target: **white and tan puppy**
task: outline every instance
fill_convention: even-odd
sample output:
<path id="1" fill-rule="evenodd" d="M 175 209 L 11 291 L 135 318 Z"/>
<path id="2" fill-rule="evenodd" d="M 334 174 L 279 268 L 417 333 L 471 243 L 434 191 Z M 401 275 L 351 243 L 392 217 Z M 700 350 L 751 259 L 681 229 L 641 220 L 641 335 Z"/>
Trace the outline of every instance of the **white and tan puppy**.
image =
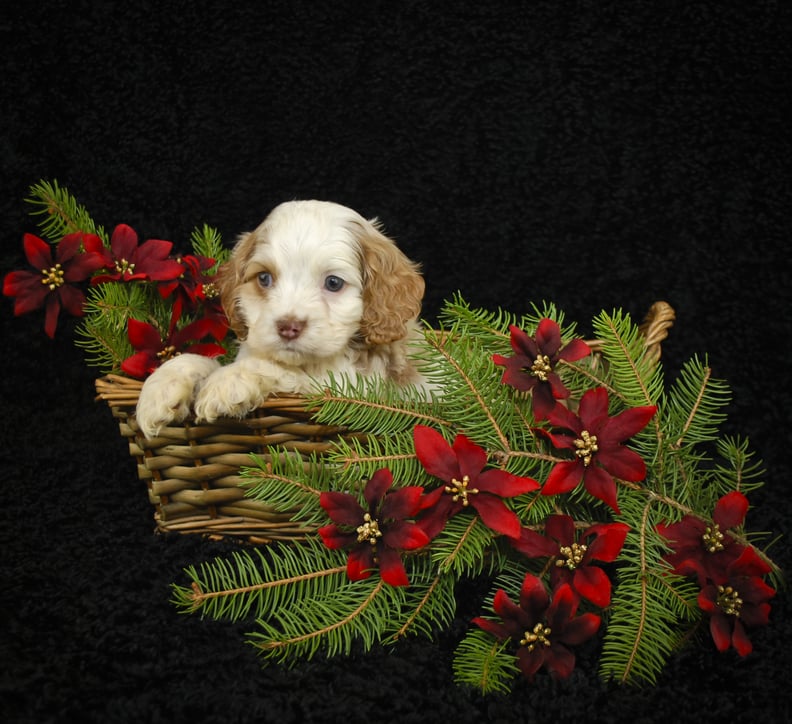
<path id="1" fill-rule="evenodd" d="M 243 417 L 273 393 L 306 393 L 331 374 L 351 377 L 376 375 L 402 383 L 418 382 L 420 377 L 408 357 L 408 340 L 415 334 L 425 285 L 418 269 L 380 229 L 376 221 L 368 221 L 353 210 L 334 203 L 314 200 L 286 202 L 276 207 L 257 229 L 241 236 L 228 262 L 221 269 L 218 280 L 223 306 L 240 344 L 235 361 L 223 366 L 211 358 L 183 353 L 160 366 L 144 383 L 137 407 L 137 420 L 145 436 L 152 437 L 167 423 L 184 420 L 193 410 L 196 419 L 210 422 L 222 417 Z"/>

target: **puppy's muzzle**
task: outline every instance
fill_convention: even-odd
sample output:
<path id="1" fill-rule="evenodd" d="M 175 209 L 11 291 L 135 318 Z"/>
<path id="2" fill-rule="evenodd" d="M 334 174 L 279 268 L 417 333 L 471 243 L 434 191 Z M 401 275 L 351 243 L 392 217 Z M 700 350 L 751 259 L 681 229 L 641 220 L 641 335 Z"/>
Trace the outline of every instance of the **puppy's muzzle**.
<path id="1" fill-rule="evenodd" d="M 299 337 L 306 325 L 306 321 L 292 317 L 288 317 L 277 320 L 276 325 L 278 334 L 284 341 L 292 341 Z"/>

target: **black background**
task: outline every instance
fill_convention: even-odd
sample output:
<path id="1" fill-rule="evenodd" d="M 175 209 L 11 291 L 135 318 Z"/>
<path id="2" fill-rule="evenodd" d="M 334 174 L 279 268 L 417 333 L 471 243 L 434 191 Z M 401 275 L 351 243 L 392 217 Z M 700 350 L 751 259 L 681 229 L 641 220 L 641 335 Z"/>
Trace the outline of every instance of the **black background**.
<path id="1" fill-rule="evenodd" d="M 66 185 L 105 228 L 128 222 L 145 238 L 166 238 L 183 247 L 196 224 L 215 225 L 229 244 L 284 199 L 313 197 L 334 200 L 376 217 L 426 272 L 428 321 L 457 289 L 475 306 L 522 312 L 533 302 L 554 301 L 585 330 L 599 310 L 620 307 L 639 318 L 656 298 L 670 301 L 679 317 L 663 352 L 670 377 L 687 356 L 708 354 L 716 376 L 729 380 L 735 394 L 724 431 L 747 435 L 766 468 L 766 487 L 752 495 L 747 527 L 785 536 L 771 551 L 779 564 L 789 567 L 790 487 L 789 279 L 790 201 L 790 10 L 783 3 L 661 2 L 312 2 L 297 0 L 232 4 L 140 1 L 15 3 L 0 18 L 0 168 L 0 272 L 22 266 L 21 234 L 36 230 L 23 202 L 29 186 L 44 177 Z M 169 585 L 185 567 L 227 551 L 230 546 L 193 537 L 154 537 L 150 505 L 107 409 L 93 401 L 93 371 L 85 368 L 67 323 L 52 342 L 44 337 L 40 313 L 14 319 L 10 299 L 3 299 L 0 431 L 0 715 L 7 722 L 349 722 L 789 721 L 790 602 L 783 590 L 774 603 L 770 627 L 752 632 L 756 652 L 744 659 L 705 644 L 674 657 L 654 687 L 639 689 L 598 682 L 594 660 L 582 657 L 570 681 L 520 683 L 511 697 L 483 697 L 452 684 L 451 655 L 474 606 L 463 599 L 456 625 L 432 641 L 419 639 L 345 659 L 263 668 L 239 627 L 180 616 L 169 602 Z"/>

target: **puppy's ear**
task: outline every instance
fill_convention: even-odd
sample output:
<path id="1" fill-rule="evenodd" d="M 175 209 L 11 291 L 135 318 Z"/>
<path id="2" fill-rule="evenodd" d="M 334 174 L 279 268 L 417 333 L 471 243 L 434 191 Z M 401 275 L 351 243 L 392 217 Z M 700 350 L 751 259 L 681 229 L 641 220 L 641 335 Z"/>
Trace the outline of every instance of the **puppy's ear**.
<path id="1" fill-rule="evenodd" d="M 240 235 L 229 260 L 219 268 L 216 280 L 219 291 L 221 303 L 232 330 L 241 341 L 247 337 L 248 330 L 246 321 L 241 313 L 239 306 L 239 291 L 244 282 L 245 270 L 255 244 L 255 236 L 251 231 Z"/>
<path id="2" fill-rule="evenodd" d="M 364 311 L 360 330 L 369 344 L 385 344 L 407 337 L 409 323 L 416 319 L 420 311 L 425 285 L 417 264 L 408 259 L 389 238 L 380 231 L 377 221 L 364 222 L 359 238 L 361 246 L 364 285 L 363 290 Z"/>

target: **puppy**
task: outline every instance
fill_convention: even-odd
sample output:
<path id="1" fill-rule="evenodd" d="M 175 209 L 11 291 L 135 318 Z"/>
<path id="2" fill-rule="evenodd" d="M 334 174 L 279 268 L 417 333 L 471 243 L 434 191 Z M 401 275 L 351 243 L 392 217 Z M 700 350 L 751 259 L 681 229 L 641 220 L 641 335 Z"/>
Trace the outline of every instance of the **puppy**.
<path id="1" fill-rule="evenodd" d="M 196 419 L 211 422 L 221 417 L 244 417 L 273 393 L 306 393 L 332 374 L 352 377 L 377 375 L 403 384 L 420 383 L 420 376 L 408 357 L 408 340 L 415 334 L 425 285 L 418 268 L 382 232 L 376 220 L 367 220 L 351 209 L 328 201 L 290 201 L 277 206 L 256 230 L 242 235 L 218 276 L 222 304 L 240 344 L 235 361 L 224 366 L 212 359 L 193 354 L 182 354 L 164 363 L 144 382 L 137 407 L 137 421 L 146 437 L 154 438 L 165 424 L 185 419 L 193 409 Z"/>

